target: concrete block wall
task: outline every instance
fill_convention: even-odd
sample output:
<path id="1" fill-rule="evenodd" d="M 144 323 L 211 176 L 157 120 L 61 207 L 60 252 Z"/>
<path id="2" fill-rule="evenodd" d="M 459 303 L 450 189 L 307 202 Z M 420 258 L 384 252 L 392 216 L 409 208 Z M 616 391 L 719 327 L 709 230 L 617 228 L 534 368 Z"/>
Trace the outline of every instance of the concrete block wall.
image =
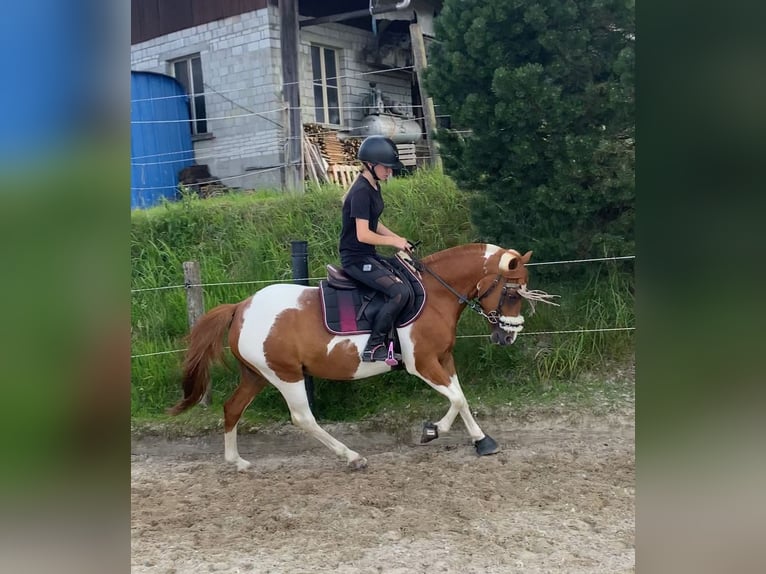
<path id="1" fill-rule="evenodd" d="M 201 59 L 208 127 L 212 139 L 197 139 L 194 144 L 197 163 L 210 165 L 210 172 L 228 186 L 249 189 L 281 186 L 284 160 L 284 115 L 281 86 L 281 65 L 278 8 L 273 5 L 266 8 L 208 23 L 131 46 L 131 69 L 142 71 L 152 71 L 172 75 L 170 61 L 198 53 Z"/>

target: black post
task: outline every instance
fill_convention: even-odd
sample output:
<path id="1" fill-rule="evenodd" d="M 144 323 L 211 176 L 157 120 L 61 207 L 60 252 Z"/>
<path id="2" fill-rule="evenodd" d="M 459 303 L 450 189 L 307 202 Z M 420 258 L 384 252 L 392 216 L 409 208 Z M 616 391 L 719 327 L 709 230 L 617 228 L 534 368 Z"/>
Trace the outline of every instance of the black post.
<path id="1" fill-rule="evenodd" d="M 293 282 L 296 284 L 307 286 L 309 285 L 308 278 L 308 256 L 307 241 L 292 241 L 291 246 L 292 264 Z"/>
<path id="2" fill-rule="evenodd" d="M 308 275 L 308 256 L 307 241 L 299 240 L 291 242 L 292 269 L 293 283 L 300 285 L 309 286 Z M 305 386 L 310 408 L 316 417 L 315 407 L 313 378 L 309 375 L 304 375 Z"/>

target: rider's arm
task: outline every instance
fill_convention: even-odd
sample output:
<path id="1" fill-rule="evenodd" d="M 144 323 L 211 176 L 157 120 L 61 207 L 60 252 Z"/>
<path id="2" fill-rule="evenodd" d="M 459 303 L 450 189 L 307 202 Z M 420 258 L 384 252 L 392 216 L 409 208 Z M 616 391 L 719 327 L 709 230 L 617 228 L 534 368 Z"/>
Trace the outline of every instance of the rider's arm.
<path id="1" fill-rule="evenodd" d="M 403 250 L 408 250 L 409 244 L 407 240 L 395 234 L 379 223 L 376 231 L 369 230 L 369 221 L 361 218 L 356 218 L 356 230 L 357 238 L 360 242 L 375 245 L 385 245 L 394 247 Z"/>
<path id="2" fill-rule="evenodd" d="M 387 228 L 383 223 L 379 221 L 377 227 L 376 232 L 381 235 L 388 236 L 400 237 L 400 236 Z"/>

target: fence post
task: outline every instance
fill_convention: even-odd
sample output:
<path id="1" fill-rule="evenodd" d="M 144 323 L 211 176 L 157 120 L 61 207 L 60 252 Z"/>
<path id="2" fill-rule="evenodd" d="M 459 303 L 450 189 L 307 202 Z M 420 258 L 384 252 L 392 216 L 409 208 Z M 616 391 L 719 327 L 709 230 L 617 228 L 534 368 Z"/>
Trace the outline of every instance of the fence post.
<path id="1" fill-rule="evenodd" d="M 429 165 L 441 171 L 442 167 L 438 143 L 434 140 L 437 131 L 437 127 L 433 101 L 429 96 L 423 82 L 423 76 L 424 72 L 427 67 L 427 58 L 423 36 L 421 28 L 418 23 L 413 23 L 409 26 L 414 65 L 419 91 L 420 93 L 425 127 L 426 129 L 426 140 L 429 150 Z"/>
<path id="2" fill-rule="evenodd" d="M 190 332 L 198 318 L 204 314 L 204 307 L 203 292 L 201 284 L 201 276 L 199 263 L 196 261 L 187 261 L 183 263 L 184 283 L 186 291 L 187 305 L 187 315 Z M 210 384 L 200 401 L 203 406 L 210 406 Z"/>
<path id="3" fill-rule="evenodd" d="M 300 285 L 309 286 L 308 275 L 308 254 L 307 241 L 299 240 L 291 242 L 292 271 L 293 283 Z M 309 375 L 304 375 L 304 379 L 306 391 L 311 411 L 316 415 L 315 407 L 313 378 Z"/>

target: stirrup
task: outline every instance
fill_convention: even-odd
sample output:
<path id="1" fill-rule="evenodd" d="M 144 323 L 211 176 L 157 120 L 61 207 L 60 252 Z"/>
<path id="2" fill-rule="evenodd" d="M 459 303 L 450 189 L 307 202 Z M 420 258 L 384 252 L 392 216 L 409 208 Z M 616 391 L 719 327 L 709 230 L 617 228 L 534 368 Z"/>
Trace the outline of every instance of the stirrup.
<path id="1" fill-rule="evenodd" d="M 389 344 L 388 349 L 387 356 L 385 360 L 386 364 L 390 366 L 395 366 L 399 364 L 399 362 L 395 356 L 394 351 L 394 344 L 392 340 Z"/>
<path id="2" fill-rule="evenodd" d="M 371 362 L 384 361 L 387 365 L 392 366 L 398 365 L 398 362 L 393 352 L 393 341 L 388 346 L 388 350 L 383 342 L 370 349 L 365 349 L 362 354 L 362 362 Z"/>

